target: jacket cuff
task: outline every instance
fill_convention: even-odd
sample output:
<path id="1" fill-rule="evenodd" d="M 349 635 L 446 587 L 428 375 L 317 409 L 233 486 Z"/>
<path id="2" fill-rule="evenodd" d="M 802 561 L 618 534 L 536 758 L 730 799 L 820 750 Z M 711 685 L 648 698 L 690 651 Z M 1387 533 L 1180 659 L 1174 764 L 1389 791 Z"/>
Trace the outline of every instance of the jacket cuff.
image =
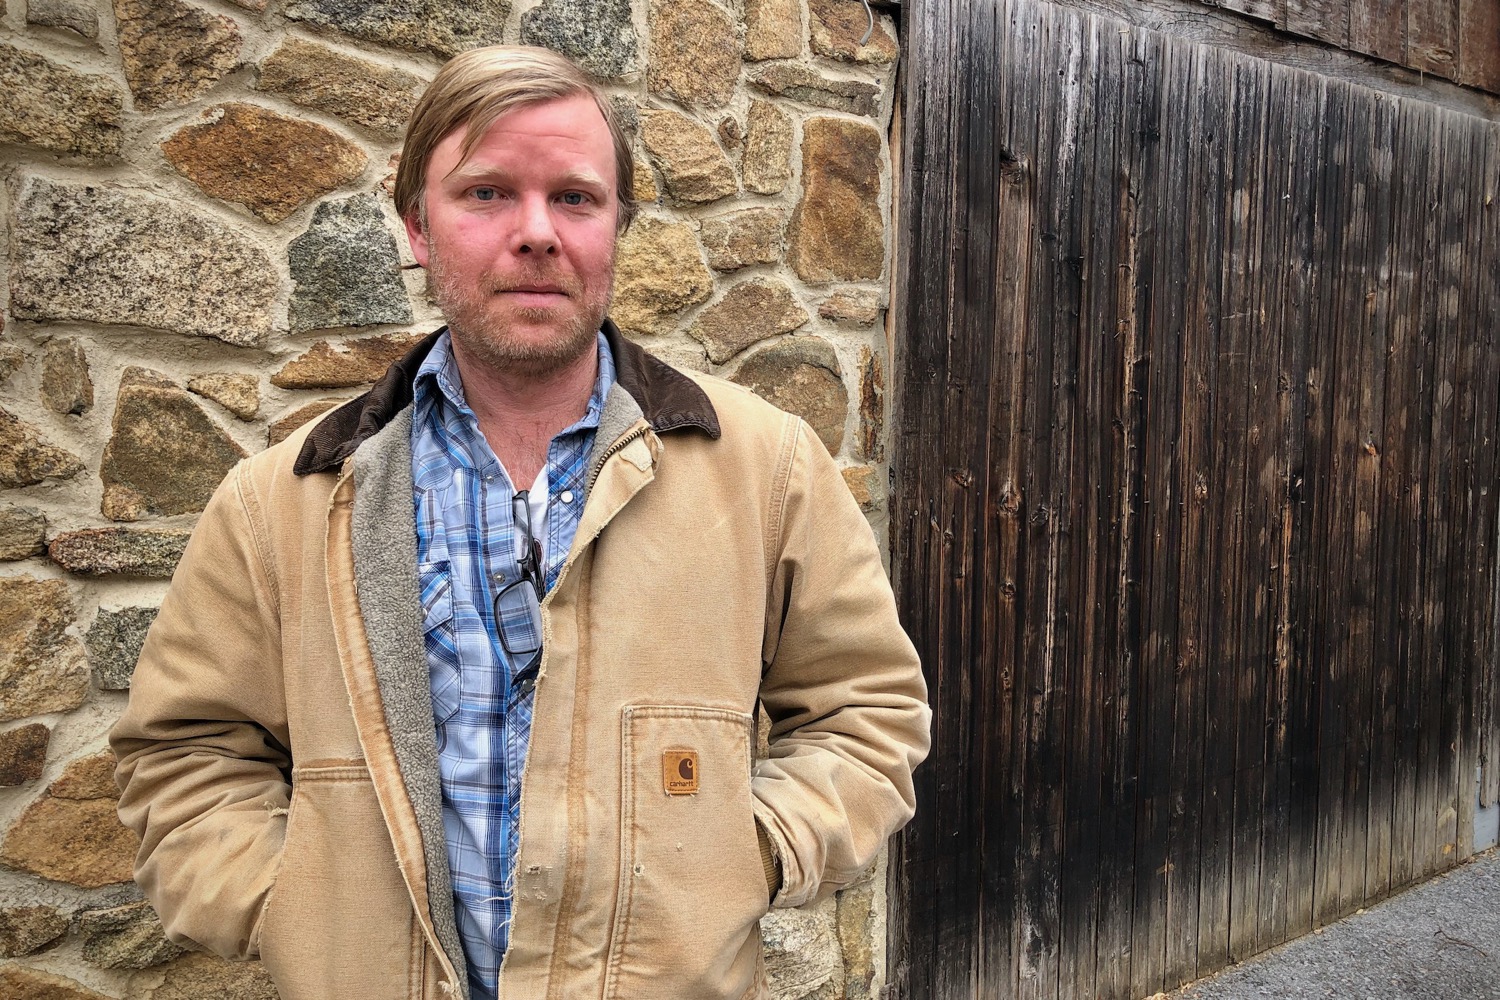
<path id="1" fill-rule="evenodd" d="M 782 871 L 772 843 L 761 823 L 757 817 L 755 824 L 762 866 L 768 889 L 768 901 L 775 899 L 782 886 Z"/>

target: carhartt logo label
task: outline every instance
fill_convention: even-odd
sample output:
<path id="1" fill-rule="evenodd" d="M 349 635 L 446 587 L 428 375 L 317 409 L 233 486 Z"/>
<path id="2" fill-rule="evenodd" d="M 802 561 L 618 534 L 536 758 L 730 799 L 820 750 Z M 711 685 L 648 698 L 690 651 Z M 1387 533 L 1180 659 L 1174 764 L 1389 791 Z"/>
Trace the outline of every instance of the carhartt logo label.
<path id="1" fill-rule="evenodd" d="M 698 755 L 695 751 L 669 750 L 664 752 L 663 765 L 664 791 L 670 795 L 696 794 L 699 789 Z"/>

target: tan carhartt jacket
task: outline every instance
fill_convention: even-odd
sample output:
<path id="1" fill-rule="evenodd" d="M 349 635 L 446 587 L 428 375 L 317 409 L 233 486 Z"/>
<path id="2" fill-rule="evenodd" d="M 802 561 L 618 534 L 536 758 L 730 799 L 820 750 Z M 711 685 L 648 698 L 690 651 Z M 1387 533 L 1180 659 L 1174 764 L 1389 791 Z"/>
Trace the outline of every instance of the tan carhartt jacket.
<path id="1" fill-rule="evenodd" d="M 768 897 L 755 826 L 762 826 L 783 868 L 777 905 L 799 906 L 855 878 L 913 810 L 911 772 L 927 751 L 929 718 L 918 660 L 899 623 L 871 532 L 820 442 L 803 423 L 728 382 L 675 372 L 607 328 L 620 376 L 605 405 L 582 522 L 565 568 L 544 606 L 545 648 L 524 781 L 514 924 L 500 980 L 504 1000 L 599 998 L 710 1000 L 767 996 L 758 928 Z M 417 568 L 410 459 L 410 383 L 430 338 L 366 394 L 285 443 L 241 463 L 215 494 L 190 542 L 133 677 L 129 707 L 113 732 L 124 822 L 142 836 L 136 876 L 173 938 L 231 957 L 261 956 L 285 1000 L 445 998 L 468 995 L 447 868 Z M 773 721 L 770 759 L 753 761 L 757 699 Z"/>

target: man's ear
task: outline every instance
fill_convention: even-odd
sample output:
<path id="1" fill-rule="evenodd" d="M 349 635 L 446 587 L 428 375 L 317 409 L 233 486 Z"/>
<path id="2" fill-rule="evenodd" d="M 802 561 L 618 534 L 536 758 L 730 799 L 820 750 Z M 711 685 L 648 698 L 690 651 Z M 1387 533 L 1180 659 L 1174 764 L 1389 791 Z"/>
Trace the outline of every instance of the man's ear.
<path id="1" fill-rule="evenodd" d="M 418 211 L 410 211 L 403 219 L 414 259 L 418 265 L 424 268 L 428 267 L 429 252 L 427 235 Z"/>

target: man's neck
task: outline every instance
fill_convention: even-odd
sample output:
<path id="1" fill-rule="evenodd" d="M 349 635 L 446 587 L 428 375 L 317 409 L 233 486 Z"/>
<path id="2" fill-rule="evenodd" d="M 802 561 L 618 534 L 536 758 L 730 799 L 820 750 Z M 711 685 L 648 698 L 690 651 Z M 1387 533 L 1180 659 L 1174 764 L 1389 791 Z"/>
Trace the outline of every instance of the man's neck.
<path id="1" fill-rule="evenodd" d="M 576 359 L 551 372 L 536 375 L 496 369 L 465 353 L 455 341 L 452 347 L 468 404 L 477 417 L 479 428 L 518 491 L 528 489 L 544 465 L 550 440 L 559 432 L 577 422 L 584 415 L 597 380 L 599 360 L 596 340 Z"/>

